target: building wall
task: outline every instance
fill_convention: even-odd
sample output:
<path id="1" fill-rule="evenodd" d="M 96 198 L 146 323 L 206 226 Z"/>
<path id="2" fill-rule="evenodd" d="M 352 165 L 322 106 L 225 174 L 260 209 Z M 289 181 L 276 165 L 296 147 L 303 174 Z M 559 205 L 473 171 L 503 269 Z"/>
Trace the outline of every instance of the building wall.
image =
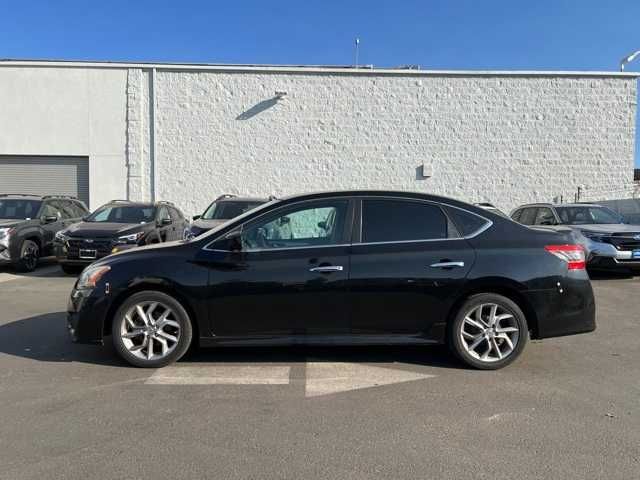
<path id="1" fill-rule="evenodd" d="M 110 199 L 125 197 L 127 184 L 126 155 L 126 99 L 127 69 L 47 68 L 29 67 L 1 67 L 0 72 L 0 155 L 15 155 L 88 156 L 90 173 L 90 205 L 96 207 Z"/>
<path id="2" fill-rule="evenodd" d="M 9 66 L 0 64 L 0 154 L 89 155 L 92 208 L 112 198 L 172 200 L 189 214 L 199 213 L 214 198 L 223 192 L 262 196 L 345 188 L 377 188 L 422 191 L 451 196 L 468 201 L 490 201 L 507 211 L 524 202 L 550 201 L 559 196 L 572 200 L 578 186 L 601 199 L 617 197 L 617 189 L 630 187 L 633 177 L 636 97 L 636 78 L 616 75 L 511 74 L 321 71 L 198 68 L 191 66 L 159 66 L 153 76 L 150 66 L 137 65 Z M 287 92 L 282 99 L 276 98 L 275 91 Z"/>
<path id="3" fill-rule="evenodd" d="M 156 164 L 158 197 L 176 201 L 189 212 L 200 212 L 211 198 L 226 192 L 264 196 L 343 188 L 383 188 L 430 192 L 472 201 L 490 201 L 507 210 L 527 201 L 552 201 L 555 196 L 572 200 L 578 185 L 601 191 L 630 184 L 633 176 L 636 81 L 632 78 L 594 78 L 494 76 L 435 76 L 218 73 L 159 71 L 156 80 Z M 430 178 L 422 180 L 419 169 L 423 165 Z M 274 97 L 276 91 L 288 92 L 281 101 Z"/>

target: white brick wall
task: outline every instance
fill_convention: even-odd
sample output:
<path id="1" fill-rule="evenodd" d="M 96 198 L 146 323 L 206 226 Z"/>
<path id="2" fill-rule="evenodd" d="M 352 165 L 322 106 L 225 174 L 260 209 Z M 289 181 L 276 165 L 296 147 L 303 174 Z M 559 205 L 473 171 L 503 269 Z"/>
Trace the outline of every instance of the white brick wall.
<path id="1" fill-rule="evenodd" d="M 529 201 L 550 201 L 561 195 L 571 200 L 579 184 L 613 198 L 615 189 L 631 184 L 633 174 L 636 79 L 628 77 L 600 77 L 473 75 L 469 76 L 311 73 L 195 72 L 162 70 L 156 74 L 156 144 L 157 198 L 174 201 L 189 214 L 200 212 L 217 194 L 230 193 L 265 196 L 344 188 L 380 188 L 431 192 L 470 201 L 490 201 L 506 210 Z M 131 173 L 141 172 L 129 182 L 133 198 L 149 197 L 148 76 L 130 68 L 127 95 L 129 117 L 127 149 Z M 424 163 L 433 174 L 429 179 L 418 178 L 417 168 Z M 274 91 L 287 91 L 286 99 L 275 100 Z M 138 113 L 147 125 L 138 124 Z"/>

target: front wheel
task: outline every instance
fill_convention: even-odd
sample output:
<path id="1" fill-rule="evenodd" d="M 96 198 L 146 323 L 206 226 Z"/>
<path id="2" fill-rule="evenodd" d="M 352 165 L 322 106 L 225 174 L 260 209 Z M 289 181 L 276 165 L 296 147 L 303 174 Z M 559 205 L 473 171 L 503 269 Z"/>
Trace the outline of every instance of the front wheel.
<path id="1" fill-rule="evenodd" d="M 501 368 L 511 363 L 520 355 L 526 344 L 528 337 L 528 329 L 525 316 L 516 303 L 506 297 L 495 294 L 485 293 L 471 296 L 462 306 L 450 326 L 448 338 L 450 348 L 456 356 L 469 366 L 479 369 L 488 370 L 493 370 Z"/>
<path id="2" fill-rule="evenodd" d="M 37 266 L 40 252 L 39 247 L 37 243 L 31 240 L 24 240 L 21 246 L 20 251 L 20 257 L 15 267 L 21 272 L 31 272 L 35 270 Z"/>
<path id="3" fill-rule="evenodd" d="M 168 365 L 180 359 L 186 352 L 191 344 L 192 336 L 192 326 L 191 321 L 186 311 L 178 301 L 165 293 L 152 291 L 143 291 L 133 295 L 124 302 L 117 312 L 113 320 L 112 329 L 113 342 L 116 350 L 123 359 L 135 367 L 156 368 Z"/>

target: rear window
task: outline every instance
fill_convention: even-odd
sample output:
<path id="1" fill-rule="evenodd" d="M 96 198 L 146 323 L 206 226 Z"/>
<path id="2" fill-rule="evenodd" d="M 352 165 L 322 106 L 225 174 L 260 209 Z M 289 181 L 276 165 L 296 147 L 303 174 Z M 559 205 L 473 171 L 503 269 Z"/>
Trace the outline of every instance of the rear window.
<path id="1" fill-rule="evenodd" d="M 0 219 L 20 219 L 22 220 L 36 217 L 40 208 L 42 202 L 34 200 L 12 199 L 0 199 Z"/>
<path id="2" fill-rule="evenodd" d="M 442 210 L 436 205 L 420 202 L 397 200 L 364 200 L 362 214 L 362 242 L 386 242 L 420 240 L 444 239 L 448 237 L 448 221 Z"/>
<path id="3" fill-rule="evenodd" d="M 470 236 L 478 232 L 488 224 L 488 220 L 470 212 L 452 207 L 446 206 L 445 208 L 449 216 L 462 236 Z"/>

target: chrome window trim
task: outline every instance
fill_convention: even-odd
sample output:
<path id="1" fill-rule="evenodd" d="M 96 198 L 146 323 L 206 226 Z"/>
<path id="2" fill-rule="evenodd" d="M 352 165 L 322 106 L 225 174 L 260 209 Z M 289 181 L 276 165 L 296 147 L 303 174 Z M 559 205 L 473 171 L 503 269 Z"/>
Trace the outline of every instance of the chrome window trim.
<path id="1" fill-rule="evenodd" d="M 247 253 L 268 252 L 290 250 L 311 249 L 368 245 L 401 244 L 415 243 L 468 240 L 478 236 L 493 226 L 493 221 L 481 215 L 463 208 L 443 203 L 418 198 L 390 196 L 362 196 L 350 195 L 345 197 L 339 196 L 305 200 L 299 203 L 304 203 L 335 199 L 346 199 L 344 200 L 357 199 L 361 200 L 370 199 L 382 199 L 405 200 L 414 201 L 431 204 L 439 207 L 445 217 L 451 221 L 444 210 L 440 207 L 444 206 L 457 209 L 480 218 L 486 222 L 481 228 L 469 235 L 452 238 L 402 240 L 392 241 L 370 242 L 354 242 L 346 244 L 338 244 L 311 246 L 306 246 L 284 247 L 269 249 L 251 249 L 241 251 Z M 223 236 L 219 236 L 203 247 L 202 250 L 210 251 L 231 253 L 231 250 L 217 249 L 212 249 L 208 246 L 219 240 Z M 248 223 L 274 211 L 275 210 L 271 210 L 251 219 Z M 238 227 L 242 229 L 245 224 L 243 224 Z M 360 229 L 362 229 L 362 220 L 360 223 Z M 362 231 L 360 237 L 362 239 Z"/>

